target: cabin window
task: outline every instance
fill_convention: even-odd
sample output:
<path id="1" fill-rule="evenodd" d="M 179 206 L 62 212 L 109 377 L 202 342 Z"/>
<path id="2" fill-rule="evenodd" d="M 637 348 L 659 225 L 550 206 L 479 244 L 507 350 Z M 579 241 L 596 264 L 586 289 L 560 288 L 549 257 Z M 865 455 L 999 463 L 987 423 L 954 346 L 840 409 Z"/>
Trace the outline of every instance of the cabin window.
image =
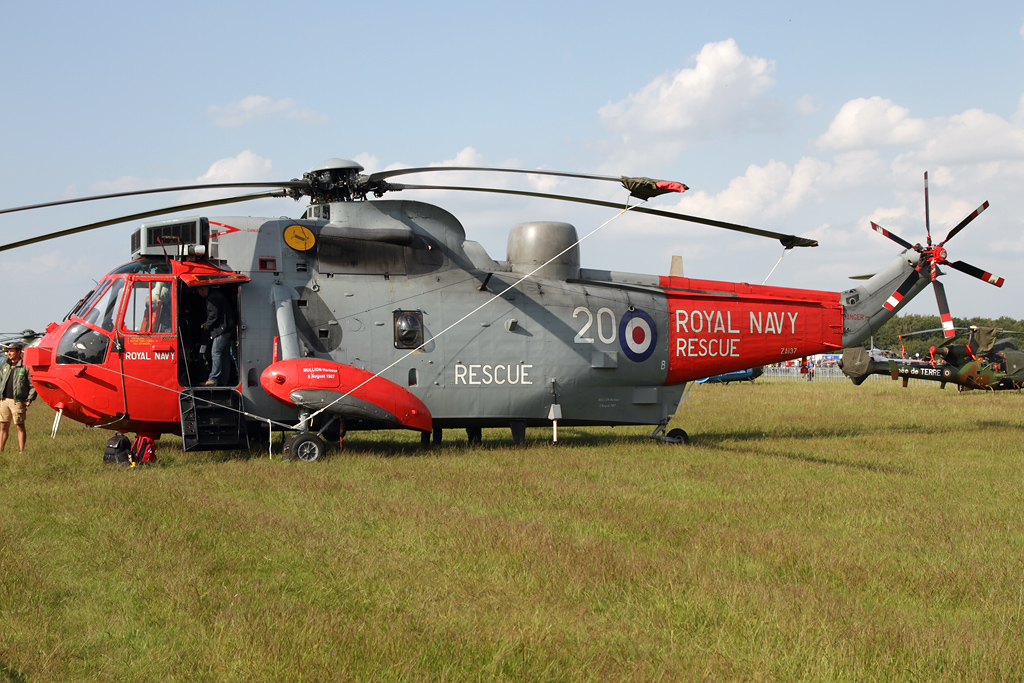
<path id="1" fill-rule="evenodd" d="M 400 349 L 415 349 L 423 344 L 423 334 L 422 313 L 418 311 L 394 311 L 394 347 Z"/>
<path id="2" fill-rule="evenodd" d="M 136 281 L 131 290 L 122 325 L 125 332 L 145 335 L 160 334 L 169 334 L 173 332 L 173 319 L 171 296 L 171 283 L 167 281 Z"/>

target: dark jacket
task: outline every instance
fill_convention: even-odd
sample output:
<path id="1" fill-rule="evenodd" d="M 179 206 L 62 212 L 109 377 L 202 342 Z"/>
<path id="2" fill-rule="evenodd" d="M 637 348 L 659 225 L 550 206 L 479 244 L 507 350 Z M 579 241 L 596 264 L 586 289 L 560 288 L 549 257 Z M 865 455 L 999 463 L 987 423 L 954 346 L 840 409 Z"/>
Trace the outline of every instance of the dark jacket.
<path id="1" fill-rule="evenodd" d="M 228 332 L 234 332 L 235 323 L 229 301 L 219 290 L 210 289 L 206 297 L 207 318 L 204 327 L 212 339 Z"/>
<path id="2" fill-rule="evenodd" d="M 36 392 L 30 380 L 28 368 L 24 366 L 22 357 L 16 364 L 12 365 L 9 358 L 5 355 L 0 363 L 0 397 L 2 397 L 7 387 L 8 381 L 13 381 L 13 396 L 16 401 L 22 402 L 35 400 L 37 396 Z"/>

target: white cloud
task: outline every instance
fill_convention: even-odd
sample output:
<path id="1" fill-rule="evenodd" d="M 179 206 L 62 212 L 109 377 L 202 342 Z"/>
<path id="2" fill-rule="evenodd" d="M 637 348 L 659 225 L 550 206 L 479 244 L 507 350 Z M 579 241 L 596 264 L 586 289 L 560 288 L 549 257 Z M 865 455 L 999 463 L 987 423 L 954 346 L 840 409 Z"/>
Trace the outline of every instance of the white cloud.
<path id="1" fill-rule="evenodd" d="M 934 119 L 930 124 L 930 135 L 912 154 L 919 163 L 937 164 L 974 163 L 991 160 L 1024 159 L 1024 130 L 1019 123 L 1015 125 L 998 116 L 975 108 L 954 116 Z"/>
<path id="2" fill-rule="evenodd" d="M 609 129 L 630 132 L 679 134 L 695 128 L 720 125 L 722 115 L 731 116 L 774 84 L 771 74 L 774 70 L 774 63 L 764 59 L 744 56 L 733 39 L 705 45 L 696 57 L 696 66 L 691 69 L 681 69 L 672 74 L 659 76 L 639 91 L 618 102 L 603 106 L 598 114 Z"/>
<path id="3" fill-rule="evenodd" d="M 821 106 L 815 97 L 809 94 L 805 94 L 795 103 L 795 109 L 798 114 L 805 116 L 815 113 L 820 110 Z"/>
<path id="4" fill-rule="evenodd" d="M 212 163 L 207 171 L 194 180 L 183 181 L 179 184 L 204 184 L 252 182 L 264 182 L 280 179 L 274 177 L 272 163 L 269 159 L 263 158 L 249 150 L 245 150 L 234 157 L 223 158 Z M 220 190 L 200 190 L 181 193 L 180 204 L 210 200 L 222 196 L 230 196 L 247 193 L 249 189 L 228 189 Z M 261 189 L 253 188 L 251 192 L 259 192 Z"/>
<path id="5" fill-rule="evenodd" d="M 772 219 L 791 214 L 807 202 L 816 200 L 820 194 L 820 180 L 828 174 L 831 165 L 821 160 L 805 157 L 792 167 L 782 162 L 773 160 L 762 166 L 750 165 L 744 175 L 733 179 L 722 192 L 712 195 L 702 191 L 684 195 L 676 208 L 685 213 L 719 218 L 734 221 L 760 221 L 766 218 Z"/>
<path id="6" fill-rule="evenodd" d="M 719 132 L 740 130 L 768 125 L 779 116 L 779 107 L 764 101 L 764 95 L 774 84 L 774 62 L 761 58 L 743 55 L 734 39 L 706 44 L 695 57 L 695 66 L 659 76 L 638 91 L 617 102 L 610 103 L 599 109 L 599 115 L 605 127 L 620 134 L 625 150 L 621 156 L 647 159 L 649 167 L 651 157 L 667 159 L 697 141 L 710 137 Z"/>
<path id="7" fill-rule="evenodd" d="M 250 150 L 245 150 L 236 156 L 215 161 L 204 174 L 196 180 L 201 183 L 220 183 L 269 180 L 272 169 L 272 162 L 255 154 Z"/>
<path id="8" fill-rule="evenodd" d="M 250 95 L 237 102 L 229 103 L 225 105 L 210 105 L 207 112 L 215 117 L 214 124 L 220 127 L 230 128 L 239 127 L 257 119 L 266 118 L 284 118 L 305 125 L 318 125 L 328 123 L 330 117 L 310 109 L 302 109 L 293 99 L 285 98 L 276 100 L 260 95 Z"/>
<path id="9" fill-rule="evenodd" d="M 13 285 L 42 273 L 46 273 L 48 284 L 55 282 L 63 283 L 76 280 L 86 276 L 97 276 L 94 263 L 90 258 L 73 257 L 57 249 L 53 249 L 44 253 L 39 253 L 26 260 L 16 258 L 4 259 L 0 271 L 0 282 L 9 285 Z"/>
<path id="10" fill-rule="evenodd" d="M 816 144 L 820 149 L 834 151 L 915 144 L 924 140 L 928 133 L 928 125 L 924 120 L 912 118 L 906 108 L 897 105 L 890 100 L 875 96 L 868 98 L 858 98 L 845 103 L 825 134 L 819 137 Z"/>

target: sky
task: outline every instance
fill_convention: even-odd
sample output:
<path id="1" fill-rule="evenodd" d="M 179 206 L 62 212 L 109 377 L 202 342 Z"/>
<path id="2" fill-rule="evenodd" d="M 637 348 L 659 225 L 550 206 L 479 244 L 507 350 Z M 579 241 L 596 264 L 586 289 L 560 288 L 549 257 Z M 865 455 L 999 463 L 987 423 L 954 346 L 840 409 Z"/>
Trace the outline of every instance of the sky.
<path id="1" fill-rule="evenodd" d="M 667 275 L 672 254 L 680 254 L 688 277 L 762 284 L 841 291 L 858 284 L 848 277 L 876 272 L 895 258 L 901 248 L 869 229 L 872 220 L 913 243 L 925 238 L 923 173 L 930 174 L 930 223 L 935 242 L 987 199 L 991 207 L 947 244 L 951 260 L 962 260 L 1007 279 L 1000 289 L 951 269 L 943 279 L 954 317 L 1024 317 L 1024 6 L 1011 2 L 707 3 L 633 5 L 607 2 L 307 2 L 294 6 L 259 1 L 148 3 L 7 3 L 0 31 L 0 179 L 0 209 L 131 189 L 205 182 L 288 180 L 333 156 L 359 161 L 369 172 L 405 166 L 471 165 L 656 177 L 684 182 L 689 192 L 652 199 L 647 205 L 817 239 L 821 246 L 784 252 L 779 242 L 696 225 L 538 199 L 429 191 L 394 195 L 438 204 L 454 214 L 496 260 L 505 260 L 507 233 L 515 223 L 534 220 L 570 221 L 586 239 L 580 247 L 584 267 Z M 130 223 L 0 253 L 0 332 L 42 328 L 63 316 L 106 272 L 130 259 Z M 0 243 L 210 196 L 175 193 L 0 215 Z M 407 182 L 503 186 L 625 202 L 625 191 L 613 184 L 538 177 L 452 173 L 402 177 Z M 207 216 L 300 216 L 305 204 L 275 199 L 203 210 Z M 935 315 L 935 298 L 927 289 L 904 312 Z"/>

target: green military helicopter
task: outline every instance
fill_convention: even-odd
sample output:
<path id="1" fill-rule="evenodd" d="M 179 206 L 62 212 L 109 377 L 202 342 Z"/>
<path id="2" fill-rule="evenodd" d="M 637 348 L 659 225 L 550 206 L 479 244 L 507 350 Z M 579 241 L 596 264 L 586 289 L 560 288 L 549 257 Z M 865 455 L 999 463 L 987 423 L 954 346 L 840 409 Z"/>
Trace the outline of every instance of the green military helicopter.
<path id="1" fill-rule="evenodd" d="M 951 343 L 963 337 L 959 335 L 938 346 L 931 346 L 929 360 L 915 360 L 887 358 L 874 351 L 858 347 L 844 350 L 840 364 L 844 374 L 852 379 L 855 385 L 861 385 L 871 374 L 890 375 L 894 381 L 902 377 L 905 388 L 910 378 L 939 382 L 943 386 L 954 383 L 961 392 L 976 389 L 999 390 L 1020 390 L 1024 383 L 1024 351 L 1019 350 L 1017 341 L 1010 337 L 999 338 L 1002 333 L 1015 334 L 1014 332 L 995 328 L 973 326 L 969 328 L 959 328 L 967 331 L 967 342 L 962 344 Z M 942 330 L 925 330 L 915 334 L 931 333 Z"/>

